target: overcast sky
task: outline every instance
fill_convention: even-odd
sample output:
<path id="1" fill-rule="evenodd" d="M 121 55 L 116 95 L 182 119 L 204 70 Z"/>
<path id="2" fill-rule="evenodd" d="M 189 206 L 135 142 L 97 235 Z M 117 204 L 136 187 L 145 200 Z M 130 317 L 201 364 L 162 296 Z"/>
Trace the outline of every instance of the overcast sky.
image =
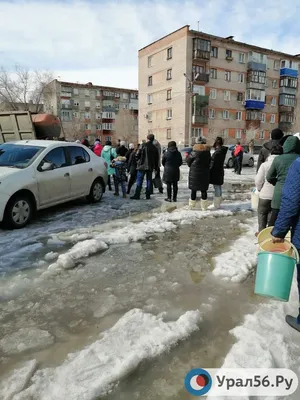
<path id="1" fill-rule="evenodd" d="M 235 35 L 235 39 L 293 54 L 300 53 L 300 0 L 180 0 L 152 1 L 134 0 L 46 1 L 22 1 L 18 0 L 0 1 L 0 22 L 1 30 L 0 53 L 0 64 L 9 70 L 16 64 L 36 69 L 48 69 L 54 71 L 55 76 L 61 80 L 85 83 L 90 81 L 94 84 L 131 88 L 137 88 L 138 77 L 137 62 L 138 49 L 186 24 L 195 30 L 199 19 L 201 31 L 223 36 Z"/>

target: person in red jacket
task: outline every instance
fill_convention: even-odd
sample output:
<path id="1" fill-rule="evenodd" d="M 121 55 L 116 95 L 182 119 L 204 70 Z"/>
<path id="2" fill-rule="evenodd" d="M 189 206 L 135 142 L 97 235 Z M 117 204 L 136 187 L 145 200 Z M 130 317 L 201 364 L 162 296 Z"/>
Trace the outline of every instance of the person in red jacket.
<path id="1" fill-rule="evenodd" d="M 100 157 L 102 152 L 103 148 L 99 139 L 96 139 L 94 144 L 93 151 L 96 155 Z"/>
<path id="2" fill-rule="evenodd" d="M 242 166 L 243 156 L 244 150 L 239 141 L 237 141 L 237 143 L 233 152 L 235 163 L 235 173 L 241 175 Z"/>

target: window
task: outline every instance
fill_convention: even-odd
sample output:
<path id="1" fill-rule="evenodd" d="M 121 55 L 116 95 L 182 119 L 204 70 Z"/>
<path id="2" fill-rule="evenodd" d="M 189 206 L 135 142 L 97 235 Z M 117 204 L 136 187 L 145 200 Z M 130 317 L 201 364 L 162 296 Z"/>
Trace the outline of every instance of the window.
<path id="1" fill-rule="evenodd" d="M 73 105 L 74 103 L 74 106 L 78 107 L 76 106 L 79 106 L 79 101 L 75 100 L 77 101 L 74 101 Z"/>
<path id="2" fill-rule="evenodd" d="M 192 80 L 195 80 L 196 76 L 200 74 L 204 74 L 205 72 L 205 68 L 202 66 L 193 65 L 192 70 Z"/>
<path id="3" fill-rule="evenodd" d="M 218 47 L 213 47 L 212 45 L 211 52 L 211 57 L 214 58 L 218 58 Z"/>
<path id="4" fill-rule="evenodd" d="M 105 130 L 112 130 L 113 128 L 113 124 L 111 123 L 103 123 L 102 127 L 104 131 Z"/>
<path id="5" fill-rule="evenodd" d="M 215 117 L 215 109 L 209 109 L 209 117 L 210 119 L 214 119 Z"/>
<path id="6" fill-rule="evenodd" d="M 277 101 L 276 97 L 272 97 L 271 100 L 271 106 L 276 106 L 277 105 Z"/>
<path id="7" fill-rule="evenodd" d="M 110 136 L 105 136 L 105 141 L 112 141 L 112 137 Z"/>
<path id="8" fill-rule="evenodd" d="M 172 96 L 172 89 L 168 89 L 167 92 L 167 100 L 171 100 Z"/>
<path id="9" fill-rule="evenodd" d="M 230 50 L 226 50 L 226 59 L 232 59 L 232 51 Z"/>
<path id="10" fill-rule="evenodd" d="M 274 60 L 274 64 L 273 69 L 275 70 L 279 70 L 280 68 L 280 61 L 278 60 Z"/>
<path id="11" fill-rule="evenodd" d="M 262 84 L 266 84 L 266 72 L 262 71 L 260 71 L 252 70 L 248 75 L 248 80 L 249 82 L 253 82 Z"/>
<path id="12" fill-rule="evenodd" d="M 231 80 L 231 71 L 225 71 L 225 81 L 230 82 Z"/>
<path id="13" fill-rule="evenodd" d="M 81 147 L 73 146 L 69 146 L 67 147 L 70 157 L 71 165 L 75 165 L 84 163 L 90 161 L 90 157 L 88 153 Z"/>
<path id="14" fill-rule="evenodd" d="M 224 138 L 228 138 L 228 129 L 223 129 L 222 133 L 223 137 Z"/>
<path id="15" fill-rule="evenodd" d="M 167 112 L 166 119 L 168 120 L 172 119 L 172 109 L 168 109 Z"/>
<path id="16" fill-rule="evenodd" d="M 101 114 L 100 113 L 96 113 L 96 119 L 101 119 Z"/>
<path id="17" fill-rule="evenodd" d="M 297 88 L 297 78 L 293 78 L 285 77 L 280 79 L 280 86 L 283 87 Z"/>
<path id="18" fill-rule="evenodd" d="M 238 102 L 242 102 L 243 100 L 243 93 L 242 92 L 238 92 L 237 95 L 237 100 Z"/>
<path id="19" fill-rule="evenodd" d="M 222 112 L 223 116 L 223 119 L 229 119 L 229 111 L 227 110 L 223 110 L 223 114 Z"/>
<path id="20" fill-rule="evenodd" d="M 270 123 L 274 124 L 275 122 L 275 116 L 276 118 L 275 114 L 271 114 L 270 119 Z"/>
<path id="21" fill-rule="evenodd" d="M 244 83 L 244 73 L 239 73 L 238 76 L 238 82 L 240 83 Z"/>
<path id="22" fill-rule="evenodd" d="M 148 115 L 148 122 L 152 122 L 152 112 L 148 112 L 147 117 Z"/>
<path id="23" fill-rule="evenodd" d="M 261 115 L 261 122 L 265 123 L 266 121 L 266 115 L 267 114 L 263 113 Z"/>
<path id="24" fill-rule="evenodd" d="M 277 88 L 277 80 L 276 79 L 272 81 L 272 86 L 273 88 Z"/>
<path id="25" fill-rule="evenodd" d="M 90 93 L 89 89 L 85 89 L 85 96 L 90 96 Z"/>
<path id="26" fill-rule="evenodd" d="M 101 108 L 101 104 L 98 102 L 96 102 L 95 107 L 97 109 Z"/>
<path id="27" fill-rule="evenodd" d="M 166 79 L 169 80 L 173 79 L 172 78 L 172 69 L 168 69 L 167 71 L 167 75 Z"/>
<path id="28" fill-rule="evenodd" d="M 210 99 L 216 99 L 216 95 L 217 93 L 216 89 L 210 89 Z"/>
<path id="29" fill-rule="evenodd" d="M 91 128 L 91 124 L 85 124 L 85 130 L 90 130 Z"/>
<path id="30" fill-rule="evenodd" d="M 211 50 L 211 42 L 207 40 L 197 38 L 193 40 L 193 49 L 194 51 L 197 50 L 206 52 L 210 52 Z"/>
<path id="31" fill-rule="evenodd" d="M 261 90 L 249 89 L 246 92 L 246 100 L 250 100 L 265 101 L 265 92 Z"/>
<path id="32" fill-rule="evenodd" d="M 85 107 L 90 107 L 90 101 L 85 101 Z"/>
<path id="33" fill-rule="evenodd" d="M 148 59 L 148 67 L 149 69 L 152 65 L 152 56 L 149 56 Z"/>
<path id="34" fill-rule="evenodd" d="M 73 117 L 75 118 L 79 118 L 79 113 L 77 112 L 73 112 Z"/>
<path id="35" fill-rule="evenodd" d="M 152 76 L 149 76 L 148 79 L 148 86 L 152 86 Z M 123 97 L 124 99 L 124 95 L 123 93 Z"/>
<path id="36" fill-rule="evenodd" d="M 101 130 L 101 124 L 96 124 L 96 130 Z"/>
<path id="37" fill-rule="evenodd" d="M 120 98 L 120 93 L 115 92 L 115 98 Z"/>
<path id="38" fill-rule="evenodd" d="M 122 95 L 123 99 L 124 100 L 128 100 L 129 98 L 129 94 L 127 93 L 123 93 L 123 97 Z M 151 86 L 152 84 L 152 76 L 150 77 L 148 77 L 148 83 L 150 78 L 151 78 Z"/>
<path id="39" fill-rule="evenodd" d="M 96 90 L 96 97 L 100 97 L 101 95 L 101 91 L 100 90 Z"/>
<path id="40" fill-rule="evenodd" d="M 242 119 L 242 111 L 237 111 L 236 114 L 236 120 L 237 120 L 241 121 Z"/>
<path id="41" fill-rule="evenodd" d="M 217 69 L 213 68 L 211 68 L 210 71 L 210 77 L 213 79 L 217 79 Z"/>
<path id="42" fill-rule="evenodd" d="M 237 139 L 241 139 L 242 135 L 242 130 L 240 129 L 236 129 L 235 138 Z"/>
<path id="43" fill-rule="evenodd" d="M 168 128 L 167 131 L 167 139 L 170 140 L 171 138 L 171 128 Z"/>
<path id="44" fill-rule="evenodd" d="M 261 131 L 260 131 L 259 135 L 259 139 L 263 140 L 265 136 L 264 130 L 263 130 Z"/>
<path id="45" fill-rule="evenodd" d="M 167 60 L 172 59 L 172 47 L 171 47 L 167 49 Z"/>
<path id="46" fill-rule="evenodd" d="M 128 104 L 123 104 L 123 109 L 128 109 Z"/>
<path id="47" fill-rule="evenodd" d="M 224 101 L 230 101 L 230 91 L 228 90 L 224 90 Z"/>
<path id="48" fill-rule="evenodd" d="M 42 162 L 42 166 L 45 163 L 49 163 L 53 164 L 53 168 L 55 169 L 65 167 L 67 166 L 67 163 L 64 149 L 63 147 L 59 147 L 50 151 L 45 157 Z"/>
<path id="49" fill-rule="evenodd" d="M 78 95 L 79 93 L 79 89 L 78 88 L 74 88 L 73 91 L 74 95 Z"/>
<path id="50" fill-rule="evenodd" d="M 88 113 L 84 113 L 84 119 L 90 119 L 90 114 Z"/>
<path id="51" fill-rule="evenodd" d="M 148 94 L 148 104 L 152 104 L 152 94 Z"/>
<path id="52" fill-rule="evenodd" d="M 202 132 L 202 128 L 193 128 L 192 131 L 192 136 L 195 137 L 201 137 L 203 136 Z"/>
<path id="53" fill-rule="evenodd" d="M 281 95 L 280 98 L 280 105 L 283 105 L 295 107 L 296 105 L 296 96 L 292 95 Z"/>
<path id="54" fill-rule="evenodd" d="M 239 53 L 239 63 L 245 63 L 245 53 Z"/>

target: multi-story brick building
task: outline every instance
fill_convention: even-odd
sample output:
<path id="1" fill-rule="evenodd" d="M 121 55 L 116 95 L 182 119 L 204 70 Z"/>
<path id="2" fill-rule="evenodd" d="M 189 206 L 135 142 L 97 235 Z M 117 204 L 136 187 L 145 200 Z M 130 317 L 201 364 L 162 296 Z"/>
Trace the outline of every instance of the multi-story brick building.
<path id="1" fill-rule="evenodd" d="M 199 136 L 205 136 L 212 140 L 215 136 L 220 135 L 226 138 L 227 143 L 231 143 L 238 139 L 245 143 L 254 138 L 257 145 L 268 139 L 272 129 L 279 126 L 285 133 L 299 131 L 300 122 L 297 118 L 298 80 L 298 71 L 299 55 L 295 56 L 235 41 L 233 36 L 223 38 L 192 30 L 188 25 L 139 50 L 139 140 L 143 139 L 147 133 L 153 133 L 161 143 L 165 144 L 170 140 L 176 140 L 180 147 L 193 142 Z"/>
<path id="2" fill-rule="evenodd" d="M 103 141 L 110 140 L 115 143 L 119 139 L 137 142 L 138 138 L 138 91 L 136 90 L 99 86 L 91 83 L 83 84 L 67 82 L 61 82 L 55 79 L 50 85 L 50 94 L 45 105 L 46 111 L 54 114 L 60 117 L 66 137 L 70 139 L 82 138 L 88 136 L 93 140 L 97 137 Z"/>

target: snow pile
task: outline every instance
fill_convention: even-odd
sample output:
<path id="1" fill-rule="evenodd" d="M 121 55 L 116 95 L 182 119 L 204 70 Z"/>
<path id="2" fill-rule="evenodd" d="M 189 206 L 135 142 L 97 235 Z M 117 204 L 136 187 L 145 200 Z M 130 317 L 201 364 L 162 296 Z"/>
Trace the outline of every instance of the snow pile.
<path id="1" fill-rule="evenodd" d="M 134 309 L 125 314 L 113 327 L 104 333 L 102 338 L 79 352 L 69 355 L 65 362 L 58 367 L 40 370 L 32 378 L 32 385 L 14 397 L 14 400 L 41 400 L 95 400 L 112 390 L 115 384 L 134 370 L 144 359 L 151 359 L 167 351 L 179 341 L 188 337 L 193 331 L 197 330 L 201 317 L 199 311 L 188 311 L 175 322 L 165 322 L 159 317 Z"/>
<path id="2" fill-rule="evenodd" d="M 34 328 L 22 328 L 17 331 L 11 334 L 3 337 L 0 341 L 0 349 L 4 353 L 8 355 L 15 354 L 25 351 L 32 350 L 37 350 L 42 349 L 54 343 L 54 339 L 52 335 L 47 331 Z"/>
<path id="3" fill-rule="evenodd" d="M 225 280 L 230 280 L 233 282 L 241 282 L 246 279 L 256 264 L 257 256 L 257 248 L 255 234 L 257 226 L 257 218 L 250 218 L 247 224 L 240 224 L 240 226 L 245 232 L 245 234 L 235 241 L 230 250 L 215 257 L 215 269 L 213 270 L 213 274 L 220 277 Z"/>
<path id="4" fill-rule="evenodd" d="M 95 228 L 92 232 L 85 232 L 82 230 L 77 234 L 73 232 L 65 233 L 59 238 L 68 241 L 82 241 L 76 244 L 67 252 L 59 256 L 57 261 L 49 266 L 49 269 L 73 268 L 78 260 L 105 249 L 110 245 L 119 244 L 123 244 L 145 240 L 148 236 L 174 230 L 178 226 L 174 223 L 193 223 L 197 220 L 204 218 L 211 217 L 227 216 L 232 215 L 232 211 L 219 210 L 211 212 L 193 211 L 182 209 L 171 213 L 167 212 L 162 213 L 151 219 L 136 223 L 128 222 L 126 223 L 122 222 L 122 225 L 113 229 L 109 225 L 100 231 Z"/>

